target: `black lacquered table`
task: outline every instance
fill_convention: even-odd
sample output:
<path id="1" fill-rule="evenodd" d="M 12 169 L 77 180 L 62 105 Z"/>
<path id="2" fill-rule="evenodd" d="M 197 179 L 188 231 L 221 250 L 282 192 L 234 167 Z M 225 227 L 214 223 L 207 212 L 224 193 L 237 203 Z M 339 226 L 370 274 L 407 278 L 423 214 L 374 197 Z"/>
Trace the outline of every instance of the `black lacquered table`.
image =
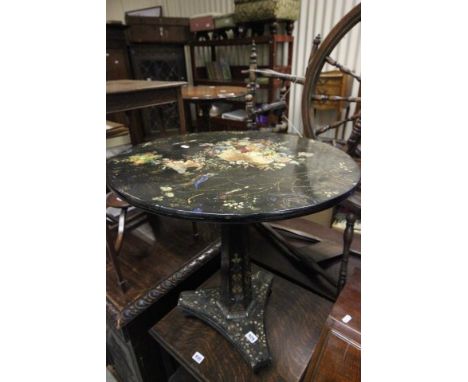
<path id="1" fill-rule="evenodd" d="M 160 139 L 136 146 L 127 152 L 112 158 L 107 163 L 108 185 L 123 198 L 131 204 L 152 213 L 199 221 L 221 223 L 221 263 L 222 281 L 219 289 L 208 289 L 182 293 L 178 304 L 184 311 L 201 319 L 223 334 L 241 353 L 252 368 L 257 369 L 268 364 L 270 358 L 264 326 L 264 310 L 272 280 L 272 275 L 264 271 L 251 274 L 247 237 L 248 224 L 290 218 L 317 212 L 335 205 L 351 194 L 359 182 L 360 174 L 358 166 L 347 154 L 326 144 L 290 135 L 254 132 L 211 132 Z"/>

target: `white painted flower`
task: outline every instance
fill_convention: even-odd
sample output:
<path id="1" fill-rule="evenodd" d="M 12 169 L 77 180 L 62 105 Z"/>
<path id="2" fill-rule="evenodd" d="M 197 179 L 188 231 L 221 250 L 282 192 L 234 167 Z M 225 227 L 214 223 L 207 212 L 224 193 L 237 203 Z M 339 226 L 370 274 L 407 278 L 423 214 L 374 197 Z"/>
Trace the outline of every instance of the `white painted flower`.
<path id="1" fill-rule="evenodd" d="M 299 152 L 298 155 L 298 157 L 311 157 L 315 154 L 308 152 Z"/>

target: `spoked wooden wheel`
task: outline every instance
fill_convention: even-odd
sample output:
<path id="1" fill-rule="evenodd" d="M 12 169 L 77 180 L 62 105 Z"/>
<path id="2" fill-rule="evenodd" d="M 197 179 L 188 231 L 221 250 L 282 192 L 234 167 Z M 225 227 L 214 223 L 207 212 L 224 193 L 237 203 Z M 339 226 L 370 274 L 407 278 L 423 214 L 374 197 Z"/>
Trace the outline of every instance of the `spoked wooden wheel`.
<path id="1" fill-rule="evenodd" d="M 313 50 L 309 64 L 307 68 L 302 100 L 302 117 L 304 128 L 304 135 L 310 138 L 320 139 L 320 135 L 330 130 L 335 129 L 353 120 L 354 124 L 353 131 L 347 143 L 347 152 L 354 155 L 357 147 L 360 143 L 360 89 L 358 97 L 349 97 L 331 96 L 318 94 L 317 87 L 323 67 L 326 63 L 337 68 L 340 71 L 350 76 L 355 80 L 359 82 L 359 90 L 361 80 L 360 76 L 336 61 L 330 55 L 343 38 L 347 35 L 350 30 L 361 21 L 361 6 L 359 3 L 335 25 L 323 42 L 319 45 L 320 41 L 317 37 L 314 41 L 314 45 Z M 353 116 L 329 125 L 323 126 L 318 126 L 313 110 L 313 105 L 322 102 L 357 102 L 356 111 Z"/>

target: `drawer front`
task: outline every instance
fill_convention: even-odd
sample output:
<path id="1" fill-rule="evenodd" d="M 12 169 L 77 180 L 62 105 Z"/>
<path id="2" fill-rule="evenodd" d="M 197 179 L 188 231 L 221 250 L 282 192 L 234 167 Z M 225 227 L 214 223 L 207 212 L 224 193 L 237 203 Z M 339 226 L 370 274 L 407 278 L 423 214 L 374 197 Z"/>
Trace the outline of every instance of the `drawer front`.
<path id="1" fill-rule="evenodd" d="M 125 15 L 125 21 L 126 25 L 135 25 L 148 24 L 152 24 L 160 26 L 182 26 L 189 27 L 189 18 L 173 17 L 153 17 L 135 16 Z"/>
<path id="2" fill-rule="evenodd" d="M 320 94 L 332 95 L 337 96 L 341 95 L 342 87 L 342 79 L 340 78 L 326 78 L 322 77 L 318 79 L 317 88 L 317 93 Z"/>
<path id="3" fill-rule="evenodd" d="M 146 24 L 147 25 L 133 25 L 129 30 L 129 41 L 138 43 L 149 42 L 185 43 L 191 39 L 188 27 L 174 26 L 162 26 Z"/>
<path id="4" fill-rule="evenodd" d="M 319 95 L 336 96 L 341 96 L 343 89 L 343 77 L 329 77 L 321 76 L 318 81 L 315 93 Z M 338 101 L 328 101 L 324 102 L 314 102 L 314 108 L 318 110 L 323 110 L 334 109 L 339 107 L 341 108 L 344 106 Z"/>

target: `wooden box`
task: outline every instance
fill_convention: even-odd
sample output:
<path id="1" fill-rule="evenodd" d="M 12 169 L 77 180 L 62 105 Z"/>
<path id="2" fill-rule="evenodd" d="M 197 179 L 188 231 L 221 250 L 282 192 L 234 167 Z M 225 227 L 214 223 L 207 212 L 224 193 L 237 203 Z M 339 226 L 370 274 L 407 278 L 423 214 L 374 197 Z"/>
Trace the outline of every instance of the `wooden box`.
<path id="1" fill-rule="evenodd" d="M 214 30 L 214 20 L 212 15 L 206 15 L 202 16 L 198 16 L 191 18 L 190 19 L 190 32 L 209 31 Z"/>
<path id="2" fill-rule="evenodd" d="M 125 19 L 128 26 L 128 41 L 135 43 L 186 43 L 191 40 L 191 36 L 189 28 L 189 18 L 167 17 L 147 17 L 126 15 Z"/>

